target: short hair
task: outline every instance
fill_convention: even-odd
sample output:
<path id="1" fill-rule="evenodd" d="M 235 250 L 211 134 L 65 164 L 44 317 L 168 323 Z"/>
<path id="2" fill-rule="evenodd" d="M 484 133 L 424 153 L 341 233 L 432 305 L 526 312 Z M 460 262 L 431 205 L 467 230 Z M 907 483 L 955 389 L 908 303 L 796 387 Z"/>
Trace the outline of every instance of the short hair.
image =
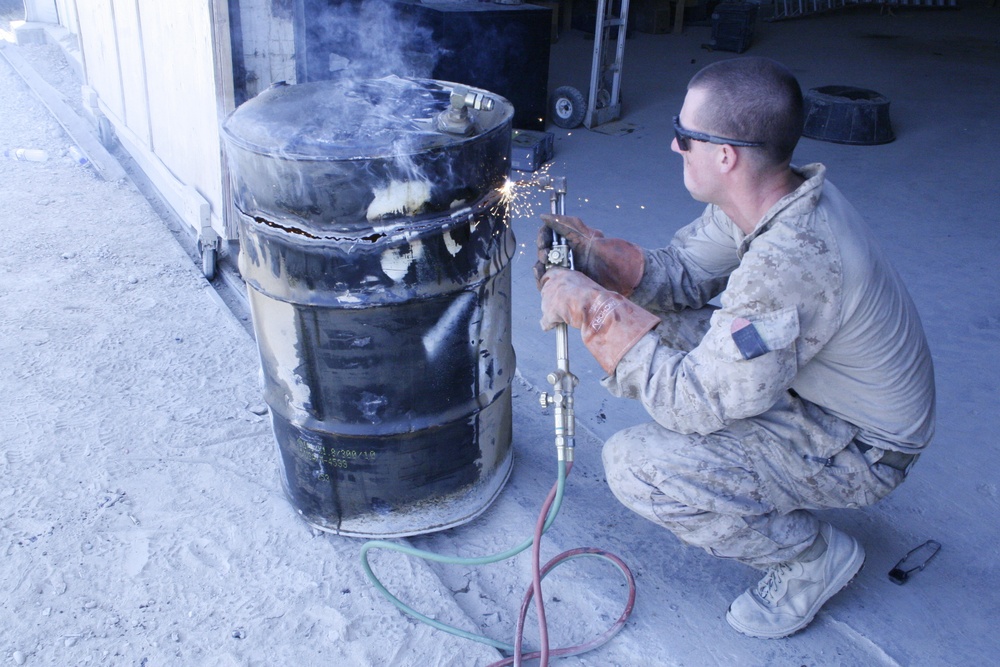
<path id="1" fill-rule="evenodd" d="M 795 77 L 785 66 L 768 58 L 748 56 L 724 60 L 710 64 L 694 75 L 688 85 L 688 89 L 704 89 L 708 94 L 708 103 L 702 107 L 698 120 L 703 126 L 703 131 L 734 139 L 764 143 L 759 149 L 775 165 L 788 163 L 802 133 L 804 122 L 804 105 L 801 89 Z"/>

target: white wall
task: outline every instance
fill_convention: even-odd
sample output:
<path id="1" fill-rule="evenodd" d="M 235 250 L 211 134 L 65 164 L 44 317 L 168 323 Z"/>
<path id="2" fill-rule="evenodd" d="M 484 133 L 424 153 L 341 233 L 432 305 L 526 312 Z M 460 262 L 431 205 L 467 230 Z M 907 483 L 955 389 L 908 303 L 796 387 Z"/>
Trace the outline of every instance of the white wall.
<path id="1" fill-rule="evenodd" d="M 25 0 L 25 21 L 48 23 L 58 23 L 58 13 L 55 0 Z"/>
<path id="2" fill-rule="evenodd" d="M 294 29 L 292 3 L 287 0 L 240 0 L 243 55 L 247 72 L 247 96 L 251 98 L 277 80 L 295 83 L 295 60 Z"/>
<path id="3" fill-rule="evenodd" d="M 227 187 L 224 177 L 219 128 L 220 121 L 233 107 L 232 69 L 227 0 L 26 0 L 37 16 L 46 15 L 76 34 L 81 48 L 88 106 L 96 100 L 96 112 L 110 121 L 119 140 L 182 219 L 200 233 L 207 224 L 223 237 L 235 237 L 235 226 L 229 223 Z"/>

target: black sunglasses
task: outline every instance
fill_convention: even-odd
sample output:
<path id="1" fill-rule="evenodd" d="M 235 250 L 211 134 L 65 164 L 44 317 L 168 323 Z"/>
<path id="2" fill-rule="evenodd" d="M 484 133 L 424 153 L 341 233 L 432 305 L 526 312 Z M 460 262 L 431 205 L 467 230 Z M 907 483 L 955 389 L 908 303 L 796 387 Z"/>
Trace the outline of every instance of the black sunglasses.
<path id="1" fill-rule="evenodd" d="M 758 147 L 764 145 L 763 142 L 755 142 L 731 139 L 686 129 L 681 126 L 679 120 L 679 115 L 673 116 L 673 126 L 679 150 L 686 152 L 690 150 L 690 140 L 698 141 L 716 144 L 725 144 L 742 147 Z"/>

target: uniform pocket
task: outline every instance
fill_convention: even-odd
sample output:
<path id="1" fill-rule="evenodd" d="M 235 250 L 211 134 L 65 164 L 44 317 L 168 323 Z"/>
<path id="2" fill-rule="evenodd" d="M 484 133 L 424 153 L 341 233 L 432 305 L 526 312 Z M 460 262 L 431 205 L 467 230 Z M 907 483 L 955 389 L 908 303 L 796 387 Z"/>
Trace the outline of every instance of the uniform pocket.
<path id="1" fill-rule="evenodd" d="M 729 335 L 720 337 L 726 342 L 721 347 L 720 352 L 731 361 L 751 361 L 772 352 L 780 352 L 792 347 L 800 332 L 797 307 L 792 306 L 765 313 L 756 313 L 752 315 L 720 317 L 716 326 L 729 331 Z"/>
<path id="2" fill-rule="evenodd" d="M 713 316 L 712 329 L 701 345 L 690 356 L 688 365 L 697 375 L 698 385 L 708 402 L 717 401 L 717 414 L 725 424 L 737 419 L 754 417 L 768 410 L 779 401 L 796 377 L 798 370 L 795 342 L 799 334 L 799 322 L 796 307 L 789 307 L 767 313 L 738 316 L 731 312 L 719 311 Z"/>

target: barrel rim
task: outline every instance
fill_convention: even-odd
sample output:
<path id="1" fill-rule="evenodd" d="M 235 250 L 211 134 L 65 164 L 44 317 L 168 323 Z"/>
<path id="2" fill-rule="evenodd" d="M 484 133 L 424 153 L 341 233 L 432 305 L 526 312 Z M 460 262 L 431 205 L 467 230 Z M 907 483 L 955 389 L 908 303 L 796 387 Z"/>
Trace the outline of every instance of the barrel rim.
<path id="1" fill-rule="evenodd" d="M 484 89 L 456 82 L 427 78 L 393 76 L 365 80 L 376 81 L 394 78 L 417 83 L 438 85 L 442 89 L 459 87 L 489 95 L 498 103 L 500 111 L 487 113 L 501 113 L 500 118 L 493 126 L 480 132 L 469 135 L 453 135 L 439 131 L 440 135 L 452 138 L 451 142 L 421 147 L 417 146 L 410 150 L 394 150 L 388 154 L 339 156 L 331 155 L 318 155 L 285 151 L 274 148 L 268 148 L 249 141 L 232 132 L 231 121 L 244 105 L 256 99 L 252 98 L 226 115 L 221 124 L 221 130 L 227 143 L 246 152 L 288 162 L 355 162 L 388 159 L 410 158 L 438 150 L 453 149 L 481 139 L 509 127 L 513 119 L 514 108 L 511 102 L 500 95 Z M 330 80 L 323 80 L 284 85 L 305 86 L 336 83 Z M 352 150 L 361 150 L 360 146 Z"/>

